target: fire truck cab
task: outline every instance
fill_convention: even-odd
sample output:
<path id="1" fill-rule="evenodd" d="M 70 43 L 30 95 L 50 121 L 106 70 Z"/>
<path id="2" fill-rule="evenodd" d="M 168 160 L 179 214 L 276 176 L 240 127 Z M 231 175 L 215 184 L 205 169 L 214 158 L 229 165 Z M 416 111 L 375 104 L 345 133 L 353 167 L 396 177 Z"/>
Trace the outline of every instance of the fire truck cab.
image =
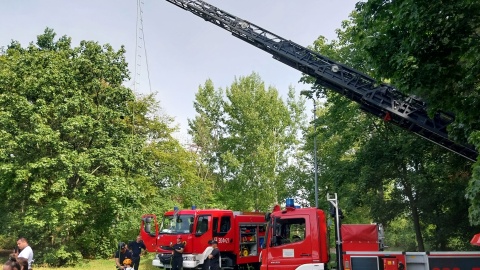
<path id="1" fill-rule="evenodd" d="M 281 210 L 280 206 L 276 206 L 270 215 L 267 214 L 267 240 L 263 248 L 261 260 L 262 260 L 261 270 L 272 270 L 315 269 L 313 270 L 325 269 L 329 260 L 328 249 L 326 218 L 324 211 L 314 208 L 296 208 L 293 203 L 293 200 L 288 200 L 285 209 Z"/>
<path id="2" fill-rule="evenodd" d="M 250 212 L 246 213 L 227 210 L 213 209 L 198 210 L 194 209 L 186 210 L 175 209 L 165 213 L 160 225 L 156 216 L 152 214 L 143 215 L 142 217 L 140 233 L 148 251 L 157 253 L 152 265 L 162 268 L 171 268 L 172 247 L 176 242 L 177 237 L 181 237 L 185 245 L 183 256 L 183 268 L 196 268 L 203 264 L 205 259 L 210 253 L 212 249 L 209 244 L 210 239 L 216 240 L 221 254 L 221 267 L 235 267 L 240 268 L 250 266 L 259 268 L 260 264 L 259 260 L 260 248 L 264 241 L 265 233 L 265 217 L 264 213 Z"/>

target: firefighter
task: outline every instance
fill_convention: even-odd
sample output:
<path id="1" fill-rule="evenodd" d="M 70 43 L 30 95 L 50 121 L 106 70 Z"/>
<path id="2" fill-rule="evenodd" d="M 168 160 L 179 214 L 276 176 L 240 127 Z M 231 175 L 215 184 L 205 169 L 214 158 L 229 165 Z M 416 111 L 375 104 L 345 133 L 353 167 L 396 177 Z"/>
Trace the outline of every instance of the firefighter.
<path id="1" fill-rule="evenodd" d="M 142 248 L 144 250 L 146 250 L 146 247 L 140 235 L 138 235 L 136 239 L 136 241 L 133 241 L 128 244 L 128 246 L 132 253 L 132 259 L 133 265 L 134 270 L 139 270 L 140 258 L 142 252 Z"/>
<path id="2" fill-rule="evenodd" d="M 183 256 L 182 256 L 185 246 L 182 242 L 182 238 L 180 236 L 178 237 L 177 238 L 177 242 L 174 246 L 173 244 L 173 248 L 172 255 L 173 253 L 172 260 L 172 270 L 181 270 L 183 267 Z"/>
<path id="3" fill-rule="evenodd" d="M 210 241 L 209 242 L 213 249 L 211 253 L 211 254 L 208 255 L 207 260 L 207 270 L 220 270 L 220 263 L 219 265 L 220 259 L 220 254 L 217 244 L 218 246 L 218 242 L 216 240 L 212 240 Z"/>
<path id="4" fill-rule="evenodd" d="M 117 269 L 121 270 L 125 269 L 125 267 L 124 263 L 125 259 L 130 259 L 131 261 L 132 256 L 130 251 L 127 249 L 127 245 L 123 242 L 120 242 L 118 246 L 118 249 L 115 254 L 115 262 Z"/>

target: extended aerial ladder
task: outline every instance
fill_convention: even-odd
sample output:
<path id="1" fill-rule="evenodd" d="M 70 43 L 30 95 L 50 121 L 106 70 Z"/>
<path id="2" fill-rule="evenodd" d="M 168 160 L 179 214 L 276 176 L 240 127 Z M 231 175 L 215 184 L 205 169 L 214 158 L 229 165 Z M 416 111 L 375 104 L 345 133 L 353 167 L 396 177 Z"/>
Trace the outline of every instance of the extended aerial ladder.
<path id="1" fill-rule="evenodd" d="M 455 117 L 452 113 L 438 112 L 431 119 L 427 113 L 427 104 L 417 98 L 403 94 L 392 86 L 378 81 L 356 70 L 334 61 L 320 54 L 279 36 L 245 20 L 241 19 L 201 0 L 166 0 L 230 32 L 236 37 L 257 47 L 273 55 L 273 58 L 315 78 L 318 85 L 334 91 L 360 104 L 361 109 L 397 125 L 458 154 L 472 161 L 476 161 L 478 153 L 472 146 L 455 142 L 448 138 L 447 126 L 453 122 Z"/>

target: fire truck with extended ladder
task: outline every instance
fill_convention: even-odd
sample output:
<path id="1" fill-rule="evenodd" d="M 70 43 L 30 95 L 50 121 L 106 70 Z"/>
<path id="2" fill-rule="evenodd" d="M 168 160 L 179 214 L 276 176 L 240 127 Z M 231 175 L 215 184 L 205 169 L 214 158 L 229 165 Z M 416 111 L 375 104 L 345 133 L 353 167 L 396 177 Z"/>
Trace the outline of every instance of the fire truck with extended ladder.
<path id="1" fill-rule="evenodd" d="M 361 109 L 418 135 L 472 161 L 476 161 L 478 153 L 472 146 L 455 142 L 448 138 L 447 126 L 454 121 L 454 116 L 446 112 L 436 112 L 432 119 L 427 113 L 427 104 L 417 98 L 405 95 L 392 86 L 379 82 L 364 74 L 281 37 L 245 20 L 239 18 L 201 0 L 166 0 L 232 33 L 232 35 L 269 53 L 277 60 L 315 78 L 318 85 L 334 91 L 360 104 Z M 368 269 L 397 270 L 480 270 L 480 252 L 391 252 L 383 251 L 383 232 L 379 225 L 340 225 L 338 205 L 336 196 L 328 199 L 334 208 L 337 261 L 337 269 L 353 270 Z M 257 246 L 257 254 L 261 248 L 261 270 L 314 269 L 326 269 L 329 258 L 328 252 L 326 212 L 315 208 L 297 209 L 290 201 L 283 210 L 277 206 L 272 213 L 266 216 L 267 226 L 262 244 Z M 154 239 L 161 239 L 155 217 L 148 215 L 142 218 L 142 235 Z M 184 267 L 188 267 L 191 258 L 184 254 Z M 155 232 L 151 232 L 148 228 L 154 219 Z M 234 237 L 239 243 L 242 238 L 237 231 Z M 198 229 L 198 221 L 194 221 L 194 227 Z M 160 248 L 158 243 L 151 244 Z M 218 243 L 221 251 L 222 244 Z M 195 235 L 191 237 L 202 237 Z"/>

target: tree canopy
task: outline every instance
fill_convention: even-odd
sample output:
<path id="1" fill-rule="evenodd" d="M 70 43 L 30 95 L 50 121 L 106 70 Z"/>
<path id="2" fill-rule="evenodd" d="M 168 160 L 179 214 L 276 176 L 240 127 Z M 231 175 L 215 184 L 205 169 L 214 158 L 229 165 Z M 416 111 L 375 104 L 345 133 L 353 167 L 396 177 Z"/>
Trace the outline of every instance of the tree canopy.
<path id="1" fill-rule="evenodd" d="M 228 209 L 245 210 L 259 210 L 266 211 L 277 202 L 284 199 L 293 192 L 291 178 L 286 175 L 299 164 L 292 164 L 300 144 L 298 137 L 303 117 L 304 101 L 296 100 L 292 88 L 285 102 L 274 87 L 265 87 L 259 75 L 254 73 L 248 76 L 238 78 L 224 91 L 220 89 L 215 90 L 213 82 L 208 80 L 198 90 L 194 106 L 198 115 L 193 120 L 189 120 L 190 133 L 205 163 L 210 169 L 210 176 L 215 182 L 216 198 L 223 203 Z"/>
<path id="2" fill-rule="evenodd" d="M 404 92 L 417 95 L 427 101 L 433 114 L 437 110 L 453 112 L 457 118 L 449 130 L 452 138 L 460 142 L 470 141 L 479 150 L 479 122 L 480 116 L 478 110 L 473 109 L 479 107 L 480 77 L 480 2 L 471 0 L 441 1 L 396 1 L 371 0 L 359 3 L 352 17 L 351 34 L 349 41 L 358 50 L 364 52 L 365 60 L 374 67 L 375 76 L 388 79 Z M 470 205 L 470 220 L 472 224 L 480 224 L 480 184 L 477 171 L 479 166 L 478 161 L 473 167 L 473 176 L 469 183 L 468 194 Z"/>
<path id="3" fill-rule="evenodd" d="M 12 42 L 0 55 L 0 188 L 2 214 L 0 221 L 5 229 L 2 233 L 12 238 L 20 236 L 27 237 L 36 249 L 36 261 L 60 265 L 75 263 L 80 257 L 110 256 L 120 240 L 133 239 L 138 232 L 139 218 L 143 213 L 152 211 L 160 213 L 178 203 L 204 205 L 210 200 L 209 193 L 197 191 L 202 182 L 196 169 L 197 156 L 185 149 L 172 136 L 171 118 L 157 114 L 158 105 L 152 96 L 136 96 L 132 90 L 122 85 L 128 78 L 128 71 L 124 56 L 125 51 L 123 47 L 116 51 L 108 44 L 102 46 L 92 41 L 83 41 L 76 47 L 71 47 L 71 38 L 64 36 L 55 41 L 55 32 L 47 28 L 44 33 L 38 36 L 37 41 L 24 48 L 17 42 Z"/>
<path id="4" fill-rule="evenodd" d="M 470 203 L 470 220 L 472 225 L 478 224 L 478 182 L 474 173 L 478 165 L 474 165 L 473 178 L 470 169 L 471 163 L 423 139 L 359 112 L 357 105 L 334 93 L 320 89 L 327 101 L 317 116 L 317 140 L 323 142 L 318 152 L 321 171 L 320 180 L 330 189 L 340 193 L 344 206 L 356 215 L 346 215 L 349 220 L 359 220 L 359 211 L 369 221 L 381 222 L 387 226 L 387 230 L 400 231 L 406 217 L 415 234 L 414 244 L 408 238 L 397 238 L 396 243 L 413 247 L 417 250 L 442 250 L 471 248 L 468 241 L 477 229 L 468 224 L 467 208 Z M 338 40 L 329 42 L 321 36 L 313 45 L 312 49 L 379 79 L 393 84 L 405 93 L 418 95 L 432 105 L 432 112 L 439 109 L 455 112 L 457 119 L 450 131 L 455 140 L 475 142 L 478 118 L 468 105 L 476 103 L 479 88 L 477 55 L 472 58 L 472 51 L 478 50 L 478 15 L 473 15 L 471 8 L 478 11 L 478 4 L 468 0 L 450 2 L 445 9 L 443 2 L 413 1 L 374 1 L 359 2 L 349 21 L 344 21 L 341 29 L 337 30 Z M 311 78 L 303 77 L 304 82 L 312 83 Z"/>

